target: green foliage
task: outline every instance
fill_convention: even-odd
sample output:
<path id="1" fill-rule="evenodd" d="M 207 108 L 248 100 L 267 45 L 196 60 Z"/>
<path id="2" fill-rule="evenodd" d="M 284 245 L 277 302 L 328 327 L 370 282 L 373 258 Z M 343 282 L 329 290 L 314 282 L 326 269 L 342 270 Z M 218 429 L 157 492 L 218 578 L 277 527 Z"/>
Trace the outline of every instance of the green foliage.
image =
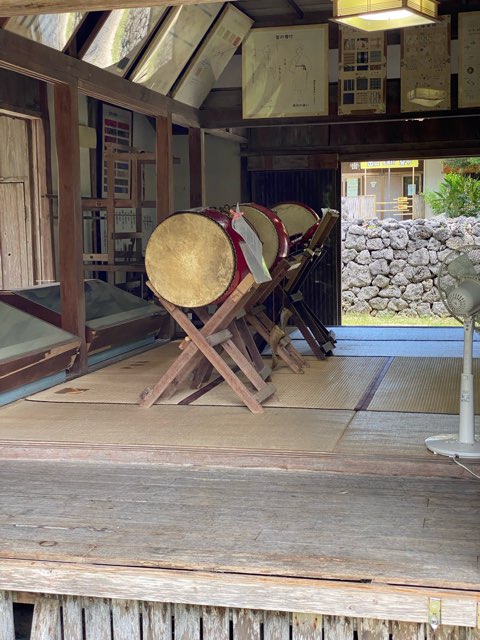
<path id="1" fill-rule="evenodd" d="M 473 178 L 456 173 L 450 173 L 445 175 L 444 180 L 439 186 L 437 191 L 427 192 L 422 196 L 435 214 L 443 214 L 449 217 L 453 218 L 461 216 L 470 216 L 472 217 L 480 215 L 480 181 Z"/>
<path id="2" fill-rule="evenodd" d="M 480 165 L 480 157 L 469 157 L 465 158 L 449 158 L 444 160 L 443 163 L 444 167 L 448 167 L 448 168 L 461 173 L 477 173 L 479 169 Z"/>

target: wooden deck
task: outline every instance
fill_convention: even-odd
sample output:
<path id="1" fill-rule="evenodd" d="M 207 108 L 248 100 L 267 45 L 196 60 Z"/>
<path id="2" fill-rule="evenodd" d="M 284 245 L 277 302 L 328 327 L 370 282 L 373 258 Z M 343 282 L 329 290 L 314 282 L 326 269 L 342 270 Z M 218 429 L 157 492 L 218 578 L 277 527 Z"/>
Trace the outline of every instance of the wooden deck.
<path id="1" fill-rule="evenodd" d="M 156 405 L 147 411 L 131 404 L 24 400 L 0 409 L 0 481 L 2 488 L 0 519 L 0 586 L 5 600 L 37 601 L 35 624 L 39 628 L 41 611 L 69 611 L 69 607 L 83 607 L 82 624 L 88 619 L 90 607 L 109 599 L 105 615 L 113 621 L 128 601 L 140 627 L 149 607 L 162 607 L 179 626 L 163 635 L 122 634 L 90 636 L 94 640 L 166 638 L 232 640 L 316 640 L 319 630 L 330 640 L 361 637 L 401 640 L 422 638 L 428 632 L 420 627 L 432 617 L 432 602 L 441 601 L 441 628 L 456 640 L 463 638 L 451 629 L 466 628 L 472 640 L 480 623 L 480 482 L 449 460 L 429 453 L 423 443 L 425 436 L 457 430 L 455 415 L 342 409 L 269 408 L 259 417 L 237 406 Z M 241 611 L 248 611 L 248 632 L 231 632 L 241 628 Z M 221 634 L 210 617 L 223 619 Z M 67 597 L 90 598 L 73 604 Z M 31 595 L 53 594 L 51 601 Z M 90 637 L 84 626 L 77 637 Z M 367 632 L 374 620 L 379 621 L 374 631 Z"/>

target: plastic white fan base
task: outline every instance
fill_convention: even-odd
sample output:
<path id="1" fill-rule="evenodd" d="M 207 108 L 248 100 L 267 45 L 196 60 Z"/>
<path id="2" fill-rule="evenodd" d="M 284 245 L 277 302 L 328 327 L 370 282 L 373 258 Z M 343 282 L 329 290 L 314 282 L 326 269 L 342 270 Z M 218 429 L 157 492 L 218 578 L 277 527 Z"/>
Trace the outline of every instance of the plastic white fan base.
<path id="1" fill-rule="evenodd" d="M 458 434 L 448 434 L 446 435 L 439 435 L 430 437 L 425 440 L 425 444 L 429 450 L 435 453 L 453 458 L 454 457 L 469 459 L 480 459 L 480 436 L 475 436 L 475 443 L 470 444 L 464 443 L 460 443 L 458 440 Z"/>

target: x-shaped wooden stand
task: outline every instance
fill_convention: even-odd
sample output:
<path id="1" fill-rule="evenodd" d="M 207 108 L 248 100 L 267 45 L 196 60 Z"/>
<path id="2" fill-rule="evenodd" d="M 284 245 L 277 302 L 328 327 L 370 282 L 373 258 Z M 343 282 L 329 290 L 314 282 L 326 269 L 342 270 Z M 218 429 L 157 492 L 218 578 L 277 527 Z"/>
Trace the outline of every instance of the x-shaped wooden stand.
<path id="1" fill-rule="evenodd" d="M 153 387 L 145 389 L 139 399 L 139 404 L 144 407 L 151 407 L 160 396 L 171 397 L 188 376 L 193 374 L 193 386 L 200 386 L 213 368 L 220 374 L 246 406 L 254 413 L 260 413 L 264 411 L 262 403 L 276 392 L 276 387 L 264 379 L 271 372 L 266 369 L 250 334 L 238 316 L 242 316 L 245 305 L 254 292 L 256 287 L 253 276 L 249 274 L 222 305 L 210 316 L 205 309 L 196 309 L 195 313 L 205 325 L 199 330 L 180 308 L 164 299 L 153 287 L 151 283 L 147 283 L 159 301 L 187 334 L 181 353 Z M 229 355 L 257 391 L 251 392 L 226 362 L 220 353 L 222 349 Z"/>

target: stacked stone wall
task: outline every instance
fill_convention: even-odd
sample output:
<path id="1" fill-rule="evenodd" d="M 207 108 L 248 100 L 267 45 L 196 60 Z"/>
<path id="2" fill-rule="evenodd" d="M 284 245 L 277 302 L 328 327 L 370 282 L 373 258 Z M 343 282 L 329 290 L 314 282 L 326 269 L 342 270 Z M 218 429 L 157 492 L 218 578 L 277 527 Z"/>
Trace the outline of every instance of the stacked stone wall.
<path id="1" fill-rule="evenodd" d="M 396 314 L 413 317 L 420 316 L 444 316 L 449 315 L 441 300 L 436 284 L 436 278 L 443 258 L 453 249 L 468 245 L 480 245 L 480 218 L 461 218 L 449 219 L 437 217 L 428 219 L 400 221 L 395 219 L 375 220 L 366 222 L 342 220 L 342 312 L 366 313 L 377 316 Z"/>

